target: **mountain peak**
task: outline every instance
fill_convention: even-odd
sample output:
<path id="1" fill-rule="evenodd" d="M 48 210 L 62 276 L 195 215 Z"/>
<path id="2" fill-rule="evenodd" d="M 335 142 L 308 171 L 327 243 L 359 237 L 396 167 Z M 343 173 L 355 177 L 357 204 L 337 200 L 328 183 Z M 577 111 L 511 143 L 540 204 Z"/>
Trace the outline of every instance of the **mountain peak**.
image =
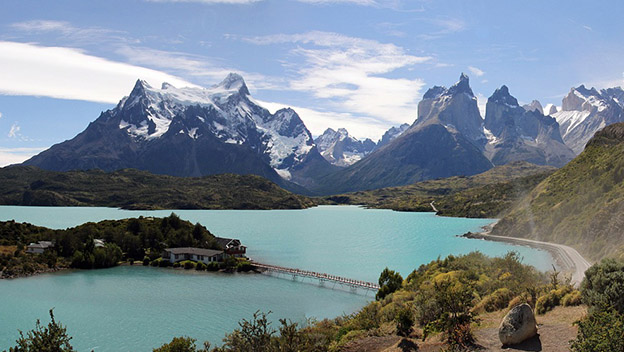
<path id="1" fill-rule="evenodd" d="M 474 96 L 469 84 L 469 78 L 465 73 L 461 73 L 459 80 L 459 81 L 449 88 L 448 92 L 452 95 L 463 93 L 465 93 L 471 96 Z"/>
<path id="2" fill-rule="evenodd" d="M 495 91 L 492 95 L 488 100 L 488 102 L 502 103 L 511 107 L 515 107 L 519 106 L 517 99 L 510 95 L 508 87 L 504 85 L 499 88 L 495 90 Z"/>
<path id="3" fill-rule="evenodd" d="M 223 81 L 216 86 L 228 90 L 238 90 L 241 94 L 248 95 L 250 94 L 247 87 L 245 82 L 242 76 L 236 73 L 229 73 Z"/>

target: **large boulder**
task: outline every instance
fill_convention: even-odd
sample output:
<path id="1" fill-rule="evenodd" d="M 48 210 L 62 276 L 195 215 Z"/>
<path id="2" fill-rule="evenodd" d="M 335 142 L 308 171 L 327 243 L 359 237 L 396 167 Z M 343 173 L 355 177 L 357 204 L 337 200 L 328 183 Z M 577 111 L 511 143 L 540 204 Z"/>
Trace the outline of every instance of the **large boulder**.
<path id="1" fill-rule="evenodd" d="M 537 333 L 537 329 L 535 317 L 532 309 L 528 304 L 524 303 L 511 309 L 503 319 L 499 328 L 499 338 L 503 345 L 512 345 L 520 343 L 536 335 Z"/>

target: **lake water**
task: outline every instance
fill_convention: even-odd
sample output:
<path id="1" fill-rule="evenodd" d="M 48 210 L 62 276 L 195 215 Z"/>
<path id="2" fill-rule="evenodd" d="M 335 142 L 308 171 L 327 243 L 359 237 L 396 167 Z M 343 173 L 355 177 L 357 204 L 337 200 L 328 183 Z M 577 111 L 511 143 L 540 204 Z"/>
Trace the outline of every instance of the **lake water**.
<path id="1" fill-rule="evenodd" d="M 355 311 L 373 298 L 372 293 L 359 292 L 355 294 L 344 290 L 320 287 L 310 279 L 302 283 L 267 275 L 198 273 L 179 270 L 137 267 L 120 267 L 106 270 L 68 272 L 0 282 L 0 349 L 8 348 L 18 336 L 17 329 L 30 330 L 37 318 L 48 322 L 47 311 L 54 306 L 57 319 L 67 325 L 77 350 L 116 351 L 148 351 L 175 336 L 186 335 L 216 343 L 243 318 L 249 318 L 256 310 L 271 311 L 273 320 L 284 317 L 300 322 L 312 317 L 325 318 Z M 410 213 L 365 209 L 349 206 L 325 206 L 304 210 L 238 211 L 175 210 L 181 218 L 205 225 L 214 235 L 238 238 L 249 247 L 248 255 L 258 261 L 339 275 L 374 282 L 385 266 L 407 275 L 420 265 L 449 254 L 463 254 L 478 250 L 489 255 L 502 255 L 511 250 L 517 251 L 531 264 L 542 270 L 547 270 L 553 260 L 548 253 L 531 248 L 455 237 L 468 231 L 476 231 L 493 220 L 436 217 L 433 213 Z M 66 228 L 86 222 L 141 216 L 168 216 L 172 211 L 127 211 L 109 208 L 23 207 L 2 206 L 0 210 L 0 220 L 14 220 L 55 228 Z"/>

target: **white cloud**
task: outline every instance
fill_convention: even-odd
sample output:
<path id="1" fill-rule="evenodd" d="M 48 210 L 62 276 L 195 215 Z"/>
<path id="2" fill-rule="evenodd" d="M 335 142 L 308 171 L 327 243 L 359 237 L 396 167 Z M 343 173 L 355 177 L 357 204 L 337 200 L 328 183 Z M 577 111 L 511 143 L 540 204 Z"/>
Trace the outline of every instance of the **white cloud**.
<path id="1" fill-rule="evenodd" d="M 42 96 L 65 99 L 72 99 L 99 102 L 116 103 L 129 92 L 138 78 L 144 79 L 154 86 L 159 86 L 163 82 L 168 82 L 176 86 L 195 86 L 190 83 L 177 77 L 158 71 L 88 55 L 77 49 L 58 47 L 45 47 L 33 44 L 0 41 L 0 94 Z"/>
<path id="2" fill-rule="evenodd" d="M 3 115 L 0 111 L 0 120 L 3 116 Z"/>
<path id="3" fill-rule="evenodd" d="M 284 34 L 247 38 L 242 40 L 259 45 L 280 44 L 287 43 L 298 44 L 291 51 L 292 55 L 304 57 L 305 63 L 297 67 L 289 85 L 291 89 L 311 94 L 331 108 L 352 114 L 374 118 L 381 124 L 389 125 L 413 121 L 417 113 L 417 105 L 424 82 L 418 78 L 390 78 L 381 76 L 401 69 L 410 68 L 416 65 L 430 61 L 431 57 L 410 56 L 404 49 L 393 44 L 386 44 L 371 40 L 346 36 L 335 33 L 313 31 L 301 34 Z"/>
<path id="4" fill-rule="evenodd" d="M 342 4 L 340 3 L 348 4 L 352 4 L 366 6 L 374 6 L 378 5 L 378 2 L 374 0 L 297 0 L 297 1 L 305 3 L 316 4 Z"/>
<path id="5" fill-rule="evenodd" d="M 44 20 L 31 20 L 29 21 L 13 23 L 9 27 L 20 32 L 33 35 L 37 35 L 43 33 L 56 33 L 60 39 L 64 39 L 70 41 L 75 44 L 86 44 L 95 43 L 100 46 L 104 43 L 109 42 L 137 42 L 137 40 L 126 38 L 126 32 L 97 27 L 76 27 L 66 21 Z"/>
<path id="6" fill-rule="evenodd" d="M 306 126 L 314 136 L 320 135 L 328 128 L 338 129 L 339 128 L 346 128 L 351 135 L 360 139 L 369 138 L 375 141 L 381 138 L 383 134 L 389 127 L 387 124 L 366 116 L 359 116 L 349 113 L 342 113 L 327 111 L 323 111 L 304 107 L 272 102 L 258 101 L 260 105 L 266 108 L 273 113 L 280 109 L 288 107 L 294 109 L 304 122 Z"/>
<path id="7" fill-rule="evenodd" d="M 25 161 L 31 157 L 48 148 L 0 148 L 0 168 L 8 165 L 21 163 Z"/>
<path id="8" fill-rule="evenodd" d="M 215 4 L 250 4 L 264 0 L 144 0 L 150 2 L 155 2 L 164 3 L 168 2 L 173 3 L 192 3 Z"/>
<path id="9" fill-rule="evenodd" d="M 484 75 L 485 73 L 484 71 L 476 67 L 472 66 L 468 66 L 469 71 L 474 75 L 478 77 L 480 77 Z"/>
<path id="10" fill-rule="evenodd" d="M 283 88 L 286 83 L 281 79 L 267 76 L 255 73 L 245 72 L 222 65 L 215 59 L 198 55 L 193 55 L 181 52 L 171 52 L 142 47 L 122 46 L 115 51 L 126 58 L 130 64 L 153 67 L 158 69 L 162 69 L 177 75 L 187 77 L 196 77 L 207 83 L 212 84 L 221 80 L 226 77 L 229 72 L 236 72 L 241 74 L 249 85 L 251 89 L 274 89 Z"/>
<path id="11" fill-rule="evenodd" d="M 8 137 L 11 138 L 16 138 L 20 136 L 20 134 L 19 132 L 21 128 L 17 123 L 13 123 L 8 134 Z"/>

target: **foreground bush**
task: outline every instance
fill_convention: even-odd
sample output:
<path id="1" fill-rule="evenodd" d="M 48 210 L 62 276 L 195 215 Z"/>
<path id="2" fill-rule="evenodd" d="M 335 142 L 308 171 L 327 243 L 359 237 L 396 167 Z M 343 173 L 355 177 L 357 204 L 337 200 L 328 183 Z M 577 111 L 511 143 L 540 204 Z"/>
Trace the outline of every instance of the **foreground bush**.
<path id="1" fill-rule="evenodd" d="M 71 338 L 67 334 L 66 328 L 61 324 L 56 322 L 54 317 L 53 310 L 49 311 L 51 321 L 46 327 L 42 327 L 39 320 L 36 321 L 36 327 L 32 330 L 26 333 L 26 337 L 20 330 L 20 336 L 16 342 L 18 344 L 14 347 L 10 347 L 8 352 L 70 352 L 74 350 L 70 343 Z"/>

